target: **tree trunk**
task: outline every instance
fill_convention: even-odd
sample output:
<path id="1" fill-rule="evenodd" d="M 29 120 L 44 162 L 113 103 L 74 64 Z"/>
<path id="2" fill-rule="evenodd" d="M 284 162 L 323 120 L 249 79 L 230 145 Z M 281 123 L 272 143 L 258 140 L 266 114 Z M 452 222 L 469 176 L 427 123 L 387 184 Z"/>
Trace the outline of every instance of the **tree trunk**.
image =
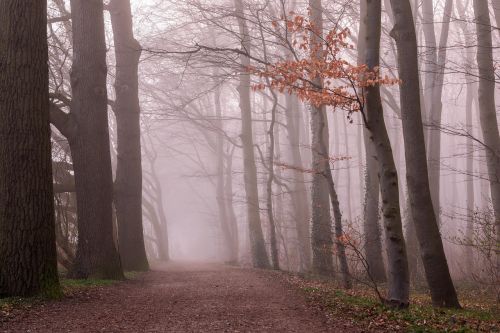
<path id="1" fill-rule="evenodd" d="M 312 166 L 314 171 L 312 183 L 312 239 L 313 261 L 312 266 L 314 271 L 319 274 L 326 275 L 333 275 L 334 271 L 332 256 L 332 248 L 333 244 L 329 196 L 329 190 L 327 178 L 324 176 L 329 168 L 329 138 L 327 117 L 325 107 L 323 106 L 317 107 L 311 104 L 311 128 L 312 140 L 311 144 L 312 156 Z M 322 6 L 321 0 L 309 0 L 311 22 L 317 31 L 311 33 L 311 40 L 313 44 L 318 44 L 322 42 L 319 37 L 322 33 L 323 29 Z M 318 86 L 322 84 L 321 80 L 318 78 L 314 80 L 314 84 Z M 319 57 L 319 54 L 311 54 L 311 57 Z"/>
<path id="2" fill-rule="evenodd" d="M 416 33 L 410 4 L 408 0 L 390 0 L 395 23 L 391 36 L 395 39 L 398 52 L 398 69 L 400 78 L 402 82 L 400 88 L 401 109 L 407 173 L 407 181 L 412 215 L 419 243 L 427 280 L 431 293 L 433 304 L 437 306 L 450 307 L 460 307 L 449 271 L 430 194 L 425 145 L 420 103 Z"/>
<path id="3" fill-rule="evenodd" d="M 300 147 L 300 127 L 302 124 L 298 115 L 301 111 L 298 107 L 298 101 L 296 95 L 286 95 L 286 106 L 285 111 L 287 130 L 291 153 L 293 166 L 293 187 L 291 195 L 293 214 L 297 234 L 300 260 L 299 266 L 299 271 L 308 271 L 311 267 L 310 212 L 307 202 L 307 190 L 305 185 L 304 168 Z"/>
<path id="4" fill-rule="evenodd" d="M 334 215 L 335 235 L 335 240 L 334 242 L 339 262 L 339 268 L 340 278 L 343 288 L 348 289 L 352 288 L 352 283 L 346 255 L 345 240 L 344 242 L 345 235 L 343 231 L 342 220 L 342 216 L 338 199 L 338 196 L 336 191 L 330 166 L 329 160 L 325 160 L 325 173 L 323 176 L 326 178 L 329 192 L 330 199 Z"/>
<path id="5" fill-rule="evenodd" d="M 46 29 L 47 19 L 47 1 L 25 1 L 5 0 L 0 2 L 0 103 L 0 190 L 2 194 L 0 198 L 0 297 L 42 295 L 52 297 L 60 295 L 57 267 L 54 208 L 52 182 L 50 131 L 49 117 L 48 58 Z"/>
<path id="6" fill-rule="evenodd" d="M 447 45 L 450 23 L 453 7 L 453 0 L 446 0 L 443 17 L 443 21 L 438 51 L 435 65 L 431 74 L 433 77 L 431 90 L 426 91 L 430 96 L 431 102 L 429 106 L 429 127 L 428 131 L 429 135 L 428 144 L 428 157 L 429 175 L 431 196 L 433 201 L 434 210 L 437 215 L 436 218 L 440 221 L 440 179 L 441 131 L 442 107 L 442 97 L 444 78 L 444 72 L 447 55 Z M 431 1 L 423 2 L 426 3 L 433 3 Z"/>
<path id="7" fill-rule="evenodd" d="M 113 109 L 116 117 L 117 135 L 117 154 L 116 177 L 114 185 L 114 197 L 118 227 L 118 237 L 120 253 L 124 270 L 133 271 L 146 271 L 149 267 L 145 251 L 142 220 L 142 171 L 141 158 L 140 115 L 138 84 L 138 69 L 141 52 L 140 44 L 135 40 L 133 32 L 133 25 L 130 0 L 112 0 L 109 5 L 115 47 L 116 67 L 115 93 L 116 97 Z"/>
<path id="8" fill-rule="evenodd" d="M 252 124 L 252 113 L 250 95 L 251 84 L 250 81 L 250 76 L 246 71 L 250 65 L 250 61 L 249 57 L 241 54 L 240 58 L 241 72 L 239 76 L 239 84 L 237 89 L 240 97 L 239 101 L 242 120 L 242 130 L 241 137 L 243 148 L 244 178 L 247 207 L 247 214 L 252 256 L 254 266 L 260 268 L 270 268 L 262 230 L 259 205 L 259 199 L 257 179 L 257 170 L 255 161 L 255 157 Z M 243 7 L 243 0 L 234 0 L 235 7 L 241 41 L 242 50 L 249 54 L 250 52 L 250 37 Z"/>
<path id="9" fill-rule="evenodd" d="M 226 254 L 225 261 L 231 263 L 236 263 L 238 258 L 237 257 L 238 250 L 230 223 L 228 212 L 228 208 L 226 204 L 225 192 L 224 165 L 224 139 L 222 133 L 224 130 L 222 122 L 222 111 L 220 99 L 221 91 L 220 87 L 217 87 L 214 94 L 215 110 L 215 118 L 217 131 L 216 138 L 216 172 L 217 176 L 216 183 L 216 198 L 218 209 L 220 222 L 226 248 Z"/>
<path id="10" fill-rule="evenodd" d="M 233 158 L 232 154 L 226 154 L 226 160 L 224 172 L 225 174 L 225 180 L 224 189 L 226 209 L 227 213 L 229 226 L 232 231 L 233 238 L 234 248 L 236 252 L 234 253 L 235 263 L 239 262 L 238 261 L 239 255 L 239 236 L 237 219 L 236 214 L 234 210 L 233 199 L 233 189 L 232 158 Z"/>
<path id="11" fill-rule="evenodd" d="M 466 48 L 466 71 L 465 75 L 466 87 L 466 102 L 465 106 L 466 116 L 466 130 L 471 135 L 466 138 L 466 206 L 467 211 L 466 214 L 467 218 L 465 236 L 467 242 L 471 241 L 473 237 L 473 222 L 475 205 L 474 182 L 474 143 L 472 138 L 473 134 L 473 113 L 475 94 L 474 90 L 477 90 L 475 79 L 472 74 L 474 63 L 474 56 L 472 51 L 474 47 L 473 43 L 469 37 L 471 32 L 466 19 L 466 14 L 463 2 L 465 0 L 459 0 L 457 3 L 458 16 L 460 17 L 460 27 L 462 31 Z M 465 267 L 467 271 L 474 272 L 473 247 L 466 245 L 465 252 Z"/>
<path id="12" fill-rule="evenodd" d="M 365 185 L 364 194 L 363 221 L 364 249 L 364 253 L 368 270 L 367 272 L 370 278 L 377 282 L 386 282 L 386 274 L 382 254 L 382 242 L 380 233 L 379 220 L 380 216 L 379 211 L 379 193 L 380 186 L 377 174 L 377 162 L 375 148 L 370 138 L 369 132 L 363 123 L 363 137 L 366 155 L 366 168 L 364 178 Z M 366 1 L 360 1 L 360 14 L 358 40 L 358 65 L 365 64 L 366 42 L 366 37 L 367 33 L 365 20 L 367 7 Z"/>
<path id="13" fill-rule="evenodd" d="M 498 122 L 496 114 L 495 95 L 495 70 L 493 62 L 493 52 L 491 26 L 488 5 L 488 1 L 482 1 L 474 0 L 474 9 L 478 42 L 477 53 L 477 60 L 479 71 L 479 111 L 481 127 L 483 135 L 483 139 L 486 146 L 486 155 L 491 197 L 494 211 L 497 240 L 497 244 L 500 244 L 500 139 L 498 127 Z M 497 253 L 499 261 L 500 261 L 500 254 Z"/>
<path id="14" fill-rule="evenodd" d="M 379 84 L 366 87 L 365 94 L 366 107 L 365 111 L 366 119 L 366 126 L 369 132 L 370 145 L 375 148 L 376 155 L 372 157 L 378 161 L 378 171 L 382 200 L 382 206 L 388 263 L 388 301 L 396 306 L 403 307 L 409 306 L 409 278 L 408 263 L 403 233 L 400 209 L 398 178 L 389 136 L 385 125 Z M 380 66 L 381 11 L 381 0 L 362 1 L 366 3 L 366 15 L 362 18 L 366 25 L 366 43 L 365 62 L 370 70 L 374 70 Z"/>
<path id="15" fill-rule="evenodd" d="M 77 201 L 78 227 L 78 244 L 75 263 L 69 275 L 75 278 L 123 279 L 123 274 L 119 255 L 113 240 L 112 204 L 113 196 L 113 187 L 110 152 L 107 105 L 108 101 L 106 83 L 107 73 L 103 10 L 103 1 L 71 0 L 71 7 L 73 39 L 73 65 L 71 73 L 72 98 L 71 115 L 77 125 L 77 133 L 68 137 L 71 149 L 74 166 Z"/>

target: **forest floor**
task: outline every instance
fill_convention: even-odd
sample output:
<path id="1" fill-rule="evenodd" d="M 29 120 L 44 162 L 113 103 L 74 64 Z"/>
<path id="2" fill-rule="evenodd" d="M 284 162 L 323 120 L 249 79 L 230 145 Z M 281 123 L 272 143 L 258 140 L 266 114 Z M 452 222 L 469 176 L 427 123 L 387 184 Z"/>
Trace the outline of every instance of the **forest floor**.
<path id="1" fill-rule="evenodd" d="M 482 303 L 468 306 L 468 310 L 436 310 L 428 305 L 428 299 L 414 295 L 416 300 L 409 310 L 397 311 L 382 306 L 371 296 L 369 290 L 358 289 L 348 292 L 337 289 L 334 282 L 315 278 L 284 273 L 226 266 L 215 264 L 173 263 L 154 265 L 151 272 L 136 274 L 128 274 L 128 280 L 123 282 L 80 280 L 63 280 L 65 298 L 51 301 L 34 299 L 28 300 L 14 299 L 0 300 L 0 332 L 306 332 L 495 332 L 499 331 L 500 323 L 498 313 Z"/>
<path id="2" fill-rule="evenodd" d="M 89 281 L 85 287 L 76 282 L 64 281 L 66 297 L 60 300 L 52 301 L 16 302 L 12 300 L 0 308 L 0 332 L 266 332 L 317 332 L 340 331 L 353 332 L 358 331 L 348 325 L 341 327 L 308 303 L 304 295 L 295 290 L 276 274 L 270 272 L 211 264 L 192 264 L 170 263 L 155 267 L 150 272 L 139 274 L 124 282 L 114 283 L 103 281 Z"/>

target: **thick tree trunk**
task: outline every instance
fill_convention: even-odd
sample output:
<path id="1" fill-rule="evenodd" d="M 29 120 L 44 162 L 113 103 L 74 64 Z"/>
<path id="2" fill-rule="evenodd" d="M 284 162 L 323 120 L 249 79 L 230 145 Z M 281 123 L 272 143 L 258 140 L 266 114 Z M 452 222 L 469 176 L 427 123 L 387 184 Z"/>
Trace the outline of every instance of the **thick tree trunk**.
<path id="1" fill-rule="evenodd" d="M 138 69 L 141 52 L 140 44 L 135 40 L 133 32 L 133 25 L 130 0 L 112 0 L 109 5 L 115 47 L 116 67 L 115 93 L 116 97 L 113 109 L 116 117 L 117 135 L 117 156 L 116 177 L 114 185 L 114 200 L 117 214 L 119 248 L 124 270 L 137 271 L 144 271 L 149 269 L 144 243 L 142 219 L 142 177 L 140 123 L 140 113 L 138 85 Z"/>
<path id="2" fill-rule="evenodd" d="M 257 179 L 257 170 L 255 161 L 255 157 L 252 124 L 252 112 L 250 96 L 251 83 L 249 74 L 245 72 L 250 64 L 250 59 L 244 55 L 240 55 L 241 72 L 239 76 L 239 84 L 237 89 L 240 97 L 240 107 L 242 119 L 242 129 L 241 138 L 243 146 L 244 179 L 247 205 L 247 214 L 249 229 L 250 241 L 253 263 L 255 267 L 266 268 L 270 267 L 265 245 L 262 229 L 259 205 L 259 199 Z M 242 0 L 234 0 L 241 41 L 242 48 L 245 52 L 250 53 L 250 38 L 247 24 L 244 12 Z"/>
<path id="3" fill-rule="evenodd" d="M 312 183 L 312 243 L 313 257 L 312 268 L 316 273 L 324 275 L 333 275 L 334 272 L 332 256 L 332 248 L 333 244 L 328 183 L 325 175 L 329 166 L 329 137 L 327 117 L 324 106 L 317 107 L 311 104 L 311 128 L 312 140 L 311 144 L 312 156 L 312 166 L 314 171 Z M 317 31 L 311 33 L 311 37 L 312 43 L 322 43 L 319 37 L 322 33 L 323 28 L 322 7 L 321 0 L 309 0 L 311 22 Z M 314 82 L 318 86 L 322 84 L 321 79 L 315 79 Z M 311 57 L 319 57 L 319 54 L 312 54 Z"/>
<path id="4" fill-rule="evenodd" d="M 366 107 L 365 111 L 366 119 L 366 126 L 369 132 L 370 143 L 375 149 L 376 155 L 372 157 L 378 161 L 378 171 L 382 200 L 382 206 L 388 263 L 388 301 L 399 307 L 406 307 L 409 302 L 409 278 L 408 263 L 403 233 L 400 209 L 398 180 L 397 171 L 387 130 L 385 125 L 379 85 L 366 87 L 365 93 Z M 366 45 L 365 62 L 369 69 L 373 70 L 379 67 L 380 63 L 381 12 L 381 0 L 364 1 L 366 5 L 366 15 L 362 18 L 366 25 Z"/>
<path id="5" fill-rule="evenodd" d="M 363 220 L 364 250 L 369 277 L 376 282 L 386 282 L 386 274 L 382 254 L 382 243 L 379 224 L 379 200 L 380 188 L 379 179 L 377 173 L 377 162 L 375 148 L 370 138 L 369 130 L 363 125 L 363 137 L 366 155 L 366 167 L 364 179 L 365 184 L 364 195 Z M 365 0 L 360 1 L 360 14 L 358 40 L 358 64 L 364 64 L 366 61 L 366 37 L 367 33 L 365 16 L 366 18 L 367 4 Z"/>
<path id="6" fill-rule="evenodd" d="M 477 60 L 479 71 L 479 112 L 481 127 L 486 148 L 486 155 L 491 197 L 494 211 L 497 239 L 497 243 L 500 244 L 500 139 L 496 112 L 495 97 L 495 70 L 493 62 L 493 52 L 491 26 L 489 12 L 488 1 L 474 0 L 474 9 L 478 42 L 477 51 Z M 500 261 L 500 254 L 497 253 L 499 261 Z"/>
<path id="7" fill-rule="evenodd" d="M 430 193 L 426 157 L 426 153 L 420 103 L 416 33 L 410 4 L 408 0 L 390 0 L 395 23 L 391 36 L 395 39 L 398 52 L 398 65 L 399 75 L 402 82 L 400 88 L 401 109 L 407 173 L 407 179 L 412 215 L 419 243 L 427 280 L 434 305 L 446 307 L 460 307 L 449 271 L 447 262 Z"/>
<path id="8" fill-rule="evenodd" d="M 112 215 L 113 186 L 111 166 L 108 122 L 106 77 L 107 79 L 106 48 L 104 31 L 103 0 L 71 0 L 71 7 L 73 39 L 73 65 L 71 75 L 72 96 L 71 115 L 77 125 L 77 132 L 68 137 L 71 149 L 74 166 L 77 197 L 78 231 L 78 244 L 75 263 L 69 275 L 75 278 L 90 278 L 123 279 L 123 274 L 119 255 L 114 243 Z"/>
<path id="9" fill-rule="evenodd" d="M 0 157 L 0 272 L 0 297 L 9 296 L 30 296 L 41 295 L 54 297 L 60 294 L 57 269 L 54 208 L 52 182 L 48 83 L 48 58 L 46 28 L 47 20 L 47 2 L 42 0 L 32 1 L 5 0 L 0 2 Z"/>

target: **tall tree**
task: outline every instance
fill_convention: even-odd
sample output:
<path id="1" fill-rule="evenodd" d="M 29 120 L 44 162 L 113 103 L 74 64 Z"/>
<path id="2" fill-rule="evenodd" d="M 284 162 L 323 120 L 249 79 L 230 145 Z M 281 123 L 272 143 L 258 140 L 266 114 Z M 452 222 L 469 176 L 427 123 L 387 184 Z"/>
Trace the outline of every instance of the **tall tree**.
<path id="1" fill-rule="evenodd" d="M 119 248 L 124 270 L 143 271 L 149 269 L 144 243 L 142 217 L 142 172 L 141 157 L 140 112 L 138 84 L 138 69 L 141 52 L 141 46 L 134 37 L 130 0 L 112 0 L 108 7 L 110 13 L 115 47 L 116 67 L 115 91 L 116 97 L 113 109 L 116 117 L 117 135 L 117 154 L 116 177 L 114 184 L 114 201 L 116 208 Z"/>
<path id="2" fill-rule="evenodd" d="M 300 266 L 300 271 L 305 271 L 311 268 L 310 212 L 308 201 L 308 195 L 305 183 L 303 159 L 300 148 L 300 127 L 302 124 L 299 115 L 301 111 L 299 108 L 298 99 L 295 95 L 287 94 L 286 99 L 285 115 L 286 121 L 286 127 L 290 148 L 290 154 L 292 158 L 293 168 L 293 185 L 291 195 L 293 214 L 298 241 Z"/>
<path id="3" fill-rule="evenodd" d="M 319 274 L 329 275 L 333 274 L 332 246 L 333 246 L 328 182 L 325 176 L 327 169 L 330 171 L 329 156 L 329 140 L 328 123 L 326 113 L 325 106 L 317 107 L 311 104 L 311 128 L 312 140 L 311 144 L 312 156 L 312 164 L 314 172 L 312 183 L 312 239 L 311 239 L 313 255 L 312 269 Z M 309 0 L 310 20 L 314 27 L 310 38 L 313 44 L 321 45 L 320 37 L 322 33 L 323 29 L 322 4 L 321 0 Z M 315 86 L 320 87 L 322 84 L 321 78 L 317 77 L 314 81 Z M 310 57 L 319 59 L 321 50 L 317 50 Z"/>
<path id="4" fill-rule="evenodd" d="M 388 301 L 397 306 L 404 307 L 409 304 L 409 278 L 408 263 L 402 226 L 402 222 L 400 210 L 398 177 L 388 133 L 384 120 L 382 103 L 379 85 L 371 85 L 365 88 L 365 107 L 366 127 L 369 133 L 370 142 L 376 153 L 374 157 L 378 162 L 378 174 L 382 199 L 382 206 L 388 263 Z M 364 59 L 369 70 L 374 71 L 378 69 L 380 65 L 381 12 L 381 0 L 362 0 L 366 7 L 366 13 L 361 19 L 365 21 L 365 29 L 366 49 Z"/>
<path id="5" fill-rule="evenodd" d="M 230 208 L 227 204 L 225 189 L 226 187 L 224 173 L 225 169 L 224 156 L 225 155 L 224 148 L 223 126 L 221 100 L 221 87 L 217 86 L 214 93 L 215 115 L 215 122 L 217 127 L 215 152 L 216 156 L 216 199 L 218 208 L 221 227 L 226 247 L 226 256 L 227 262 L 236 263 L 238 259 L 238 237 L 234 222 L 231 218 Z"/>
<path id="6" fill-rule="evenodd" d="M 476 24 L 477 38 L 477 60 L 479 71 L 479 114 L 483 138 L 486 148 L 486 156 L 491 196 L 495 218 L 497 242 L 500 242 L 500 139 L 496 112 L 495 97 L 495 69 L 493 61 L 492 29 L 490 20 L 488 2 L 482 1 L 474 0 L 474 12 Z"/>
<path id="7" fill-rule="evenodd" d="M 0 182 L 0 271 L 0 296 L 33 296 L 39 294 L 50 296 L 56 296 L 60 293 L 56 259 L 55 226 L 52 181 L 48 83 L 48 52 L 46 31 L 47 19 L 47 3 L 43 0 L 1 0 L 0 5 Z"/>
<path id="8" fill-rule="evenodd" d="M 437 51 L 436 63 L 432 67 L 432 73 L 426 73 L 426 76 L 431 76 L 432 86 L 427 92 L 430 97 L 430 103 L 428 107 L 429 115 L 428 119 L 429 123 L 428 154 L 428 160 L 430 183 L 431 196 L 438 221 L 439 221 L 440 203 L 440 166 L 441 162 L 440 158 L 441 152 L 441 124 L 443 107 L 442 102 L 442 96 L 444 85 L 444 73 L 447 56 L 447 45 L 450 23 L 453 7 L 453 0 L 446 0 L 442 22 L 443 22 L 440 36 L 439 47 Z M 426 3 L 433 3 L 431 1 L 423 2 Z M 431 32 L 434 36 L 434 31 Z"/>
<path id="9" fill-rule="evenodd" d="M 269 260 L 267 254 L 263 235 L 260 215 L 257 176 L 252 125 L 252 112 L 250 96 L 251 85 L 250 76 L 245 70 L 251 65 L 249 56 L 251 49 L 250 36 L 244 11 L 243 0 L 234 0 L 235 9 L 235 13 L 238 23 L 241 45 L 244 54 L 240 54 L 240 63 L 242 70 L 239 76 L 239 84 L 237 89 L 240 99 L 241 123 L 242 129 L 241 138 L 243 146 L 244 174 L 244 179 L 247 207 L 247 214 L 253 263 L 255 267 L 264 268 L 270 267 Z"/>
<path id="10" fill-rule="evenodd" d="M 107 107 L 108 103 L 106 83 L 107 73 L 103 5 L 103 0 L 71 0 L 71 10 L 73 41 L 73 64 L 71 74 L 71 84 L 72 90 L 71 113 L 67 116 L 71 131 L 66 133 L 71 149 L 74 167 L 77 198 L 78 232 L 78 244 L 75 262 L 71 274 L 73 278 L 99 278 L 122 279 L 123 275 L 120 259 L 113 237 L 112 203 L 113 199 L 113 185 L 111 165 Z"/>
<path id="11" fill-rule="evenodd" d="M 380 185 L 377 173 L 377 163 L 375 147 L 370 139 L 370 135 L 366 126 L 363 126 L 363 136 L 366 153 L 366 166 L 364 178 L 365 187 L 364 192 L 363 223 L 364 246 L 366 262 L 368 266 L 368 272 L 372 280 L 379 282 L 386 281 L 386 274 L 382 254 L 382 242 L 380 233 L 379 220 L 380 216 L 379 209 Z M 366 24 L 367 2 L 363 0 L 360 3 L 360 14 L 358 40 L 358 65 L 366 63 L 366 41 L 367 29 Z"/>
<path id="12" fill-rule="evenodd" d="M 398 53 L 398 69 L 400 78 L 402 82 L 400 86 L 400 98 L 407 173 L 406 175 L 409 193 L 410 208 L 418 239 L 427 281 L 430 289 L 433 305 L 447 307 L 460 307 L 452 280 L 450 275 L 446 258 L 430 193 L 421 110 L 418 65 L 417 41 L 411 6 L 409 0 L 390 0 L 395 23 L 390 35 L 395 39 Z"/>

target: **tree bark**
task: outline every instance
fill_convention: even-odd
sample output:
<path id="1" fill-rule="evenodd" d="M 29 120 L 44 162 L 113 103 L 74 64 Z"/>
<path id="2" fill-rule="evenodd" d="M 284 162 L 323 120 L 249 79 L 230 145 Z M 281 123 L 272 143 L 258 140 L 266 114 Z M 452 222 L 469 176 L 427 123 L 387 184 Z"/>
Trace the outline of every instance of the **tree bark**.
<path id="1" fill-rule="evenodd" d="M 409 192 L 409 199 L 427 281 L 430 289 L 433 305 L 447 307 L 460 307 L 448 267 L 430 193 L 422 119 L 421 113 L 416 36 L 411 7 L 408 0 L 390 0 L 395 23 L 391 36 L 395 39 L 398 52 L 398 69 L 400 78 L 402 82 L 400 88 L 401 109 L 407 173 L 407 181 Z"/>
<path id="2" fill-rule="evenodd" d="M 387 280 L 382 254 L 382 245 L 381 234 L 379 223 L 380 214 L 379 209 L 380 185 L 377 173 L 377 162 L 375 148 L 370 138 L 368 130 L 363 122 L 362 130 L 365 149 L 366 167 L 364 175 L 364 180 L 365 186 L 364 190 L 363 219 L 364 253 L 368 270 L 368 276 L 376 282 L 384 282 Z M 364 0 L 360 2 L 360 13 L 358 37 L 358 65 L 366 63 L 366 37 L 367 33 L 366 22 L 367 3 Z"/>
<path id="3" fill-rule="evenodd" d="M 388 132 L 384 121 L 382 104 L 379 84 L 365 88 L 365 104 L 366 126 L 371 144 L 374 148 L 376 155 L 371 157 L 378 161 L 378 174 L 382 199 L 382 209 L 384 221 L 384 229 L 388 262 L 388 292 L 387 299 L 390 303 L 399 307 L 406 307 L 409 303 L 409 276 L 407 255 L 403 233 L 399 197 L 398 177 Z M 366 15 L 362 18 L 366 25 L 366 50 L 364 58 L 366 64 L 370 70 L 374 70 L 380 66 L 381 11 L 381 0 L 364 1 L 366 5 Z"/>
<path id="4" fill-rule="evenodd" d="M 47 17 L 47 1 L 25 1 L 5 0 L 0 2 L 0 155 L 0 250 L 0 297 L 40 295 L 54 297 L 60 294 L 57 270 L 54 209 L 52 181 L 48 83 L 48 52 L 46 31 Z"/>
<path id="5" fill-rule="evenodd" d="M 123 275 L 120 258 L 113 239 L 113 222 L 112 218 L 113 184 L 111 168 L 107 106 L 108 101 L 106 83 L 107 74 L 103 8 L 103 0 L 71 0 L 71 7 L 73 39 L 73 65 L 71 75 L 72 98 L 71 115 L 78 126 L 76 133 L 68 138 L 73 159 L 77 197 L 78 231 L 78 244 L 75 263 L 69 275 L 74 278 L 89 278 L 122 279 Z"/>
<path id="6" fill-rule="evenodd" d="M 241 72 L 239 76 L 239 84 L 237 89 L 240 97 L 239 101 L 242 120 L 241 122 L 242 128 L 241 138 L 243 146 L 244 174 L 244 178 L 247 207 L 247 216 L 248 220 L 250 241 L 253 263 L 254 266 L 260 268 L 269 268 L 270 266 L 266 250 L 262 229 L 259 205 L 259 199 L 257 179 L 257 170 L 255 160 L 253 133 L 252 126 L 252 112 L 250 96 L 251 83 L 250 82 L 250 76 L 246 71 L 250 64 L 250 60 L 248 56 L 244 55 L 240 55 Z M 234 0 L 236 15 L 238 23 L 242 49 L 248 54 L 250 54 L 250 37 L 243 7 L 243 0 Z"/>
<path id="7" fill-rule="evenodd" d="M 116 95 L 113 110 L 116 118 L 117 134 L 117 154 L 116 177 L 114 184 L 114 198 L 117 219 L 119 248 L 124 270 L 137 271 L 145 271 L 149 269 L 144 243 L 142 219 L 142 178 L 140 112 L 138 84 L 138 69 L 141 52 L 141 46 L 134 37 L 130 0 L 112 0 L 108 6 L 111 18 L 115 48 L 116 66 L 116 77 L 114 86 Z"/>
<path id="8" fill-rule="evenodd" d="M 312 166 L 314 171 L 312 183 L 312 237 L 311 241 L 312 245 L 313 258 L 312 267 L 315 272 L 322 275 L 333 275 L 334 271 L 332 256 L 332 248 L 333 244 L 328 183 L 325 175 L 329 166 L 329 141 L 328 124 L 325 107 L 323 106 L 317 107 L 311 104 L 311 128 L 312 140 L 311 144 L 312 156 Z M 323 29 L 322 6 L 321 0 L 309 0 L 310 20 L 314 26 L 316 31 L 311 33 L 311 40 L 313 44 L 323 43 L 320 39 Z M 314 84 L 318 86 L 322 84 L 321 80 L 318 78 L 314 80 Z M 311 57 L 319 57 L 319 54 L 311 54 Z"/>
<path id="9" fill-rule="evenodd" d="M 478 43 L 477 50 L 477 60 L 479 71 L 479 86 L 478 93 L 480 122 L 483 135 L 483 139 L 486 146 L 486 154 L 488 174 L 490 185 L 490 190 L 495 220 L 497 244 L 500 244 L 500 139 L 496 112 L 495 97 L 495 70 L 493 62 L 493 51 L 491 27 L 488 4 L 488 1 L 482 1 L 474 0 L 474 10 Z M 497 257 L 500 262 L 500 254 L 497 253 Z"/>

